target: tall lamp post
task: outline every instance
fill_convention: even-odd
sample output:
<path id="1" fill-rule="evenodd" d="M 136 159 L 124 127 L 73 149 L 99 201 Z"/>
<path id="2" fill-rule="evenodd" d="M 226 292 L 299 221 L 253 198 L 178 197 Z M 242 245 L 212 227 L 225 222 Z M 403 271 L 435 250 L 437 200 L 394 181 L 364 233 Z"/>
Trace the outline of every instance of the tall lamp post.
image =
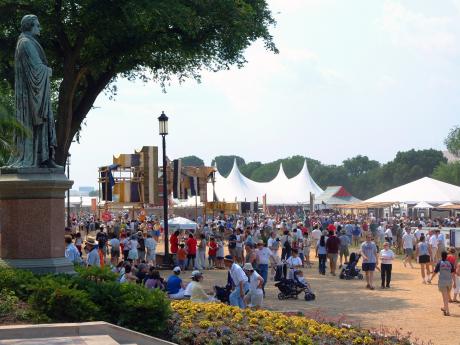
<path id="1" fill-rule="evenodd" d="M 67 192 L 67 227 L 70 228 L 71 228 L 71 224 L 70 207 L 70 189 L 68 189 Z M 71 155 L 69 152 L 66 163 L 67 167 L 67 178 L 70 179 L 70 159 Z"/>
<path id="2" fill-rule="evenodd" d="M 164 265 L 170 265 L 169 248 L 168 220 L 168 202 L 167 179 L 167 171 L 166 148 L 166 135 L 168 135 L 168 118 L 163 111 L 161 115 L 158 117 L 159 123 L 159 133 L 162 137 L 163 161 L 163 204 L 164 212 L 163 216 L 164 232 L 165 243 L 164 248 Z"/>

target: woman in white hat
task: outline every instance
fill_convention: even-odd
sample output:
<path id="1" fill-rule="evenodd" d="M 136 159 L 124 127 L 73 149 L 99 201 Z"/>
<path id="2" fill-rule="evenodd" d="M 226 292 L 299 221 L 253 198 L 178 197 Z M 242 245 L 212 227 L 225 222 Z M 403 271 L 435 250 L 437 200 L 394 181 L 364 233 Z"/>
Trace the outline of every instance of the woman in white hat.
<path id="1" fill-rule="evenodd" d="M 249 281 L 249 290 L 244 299 L 246 305 L 250 307 L 258 308 L 262 308 L 263 298 L 263 290 L 264 280 L 254 269 L 251 263 L 247 263 L 242 267 L 248 277 Z"/>
<path id="2" fill-rule="evenodd" d="M 209 296 L 203 288 L 201 284 L 203 280 L 203 276 L 202 272 L 196 270 L 192 272 L 191 279 L 193 280 L 188 284 L 184 294 L 186 296 L 190 296 L 190 300 L 194 302 L 211 302 L 215 301 L 215 297 Z"/>

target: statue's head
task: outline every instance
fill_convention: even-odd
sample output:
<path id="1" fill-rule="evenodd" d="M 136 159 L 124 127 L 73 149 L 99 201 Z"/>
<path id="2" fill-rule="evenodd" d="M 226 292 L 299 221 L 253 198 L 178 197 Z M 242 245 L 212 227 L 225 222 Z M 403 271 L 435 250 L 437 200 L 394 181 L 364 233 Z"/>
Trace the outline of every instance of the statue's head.
<path id="1" fill-rule="evenodd" d="M 34 36 L 39 36 L 40 34 L 40 25 L 38 19 L 39 18 L 35 15 L 30 14 L 24 16 L 21 21 L 21 31 L 24 33 L 29 33 L 33 35 Z"/>

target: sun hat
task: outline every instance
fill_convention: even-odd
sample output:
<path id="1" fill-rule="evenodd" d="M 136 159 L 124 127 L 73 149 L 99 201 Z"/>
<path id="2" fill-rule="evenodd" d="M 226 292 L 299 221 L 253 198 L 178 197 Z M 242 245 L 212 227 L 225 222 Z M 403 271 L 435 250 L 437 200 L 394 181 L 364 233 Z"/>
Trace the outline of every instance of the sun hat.
<path id="1" fill-rule="evenodd" d="M 191 278 L 195 278 L 199 276 L 202 276 L 203 275 L 202 272 L 201 272 L 198 270 L 194 270 L 191 275 Z"/>
<path id="2" fill-rule="evenodd" d="M 94 237 L 90 236 L 88 236 L 85 242 L 87 244 L 94 245 L 92 246 L 98 245 L 98 241 L 96 241 L 96 239 Z"/>
<path id="3" fill-rule="evenodd" d="M 259 244 L 264 245 L 264 241 L 263 240 L 259 240 L 257 243 L 257 245 L 261 245 Z"/>
<path id="4" fill-rule="evenodd" d="M 243 270 L 250 271 L 254 271 L 254 269 L 251 263 L 245 263 L 243 267 Z"/>
<path id="5" fill-rule="evenodd" d="M 181 272 L 181 268 L 179 266 L 175 266 L 177 267 L 174 267 L 173 272 L 180 273 Z"/>

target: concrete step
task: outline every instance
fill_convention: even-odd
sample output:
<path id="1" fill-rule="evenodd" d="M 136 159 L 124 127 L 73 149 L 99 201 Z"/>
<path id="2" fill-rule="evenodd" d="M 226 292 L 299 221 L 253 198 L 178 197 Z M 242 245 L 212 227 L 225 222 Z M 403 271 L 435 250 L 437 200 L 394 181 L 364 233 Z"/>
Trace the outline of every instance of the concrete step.
<path id="1" fill-rule="evenodd" d="M 108 335 L 96 335 L 94 336 L 85 336 L 65 337 L 43 338 L 16 339 L 0 340 L 0 345 L 121 345 Z"/>

